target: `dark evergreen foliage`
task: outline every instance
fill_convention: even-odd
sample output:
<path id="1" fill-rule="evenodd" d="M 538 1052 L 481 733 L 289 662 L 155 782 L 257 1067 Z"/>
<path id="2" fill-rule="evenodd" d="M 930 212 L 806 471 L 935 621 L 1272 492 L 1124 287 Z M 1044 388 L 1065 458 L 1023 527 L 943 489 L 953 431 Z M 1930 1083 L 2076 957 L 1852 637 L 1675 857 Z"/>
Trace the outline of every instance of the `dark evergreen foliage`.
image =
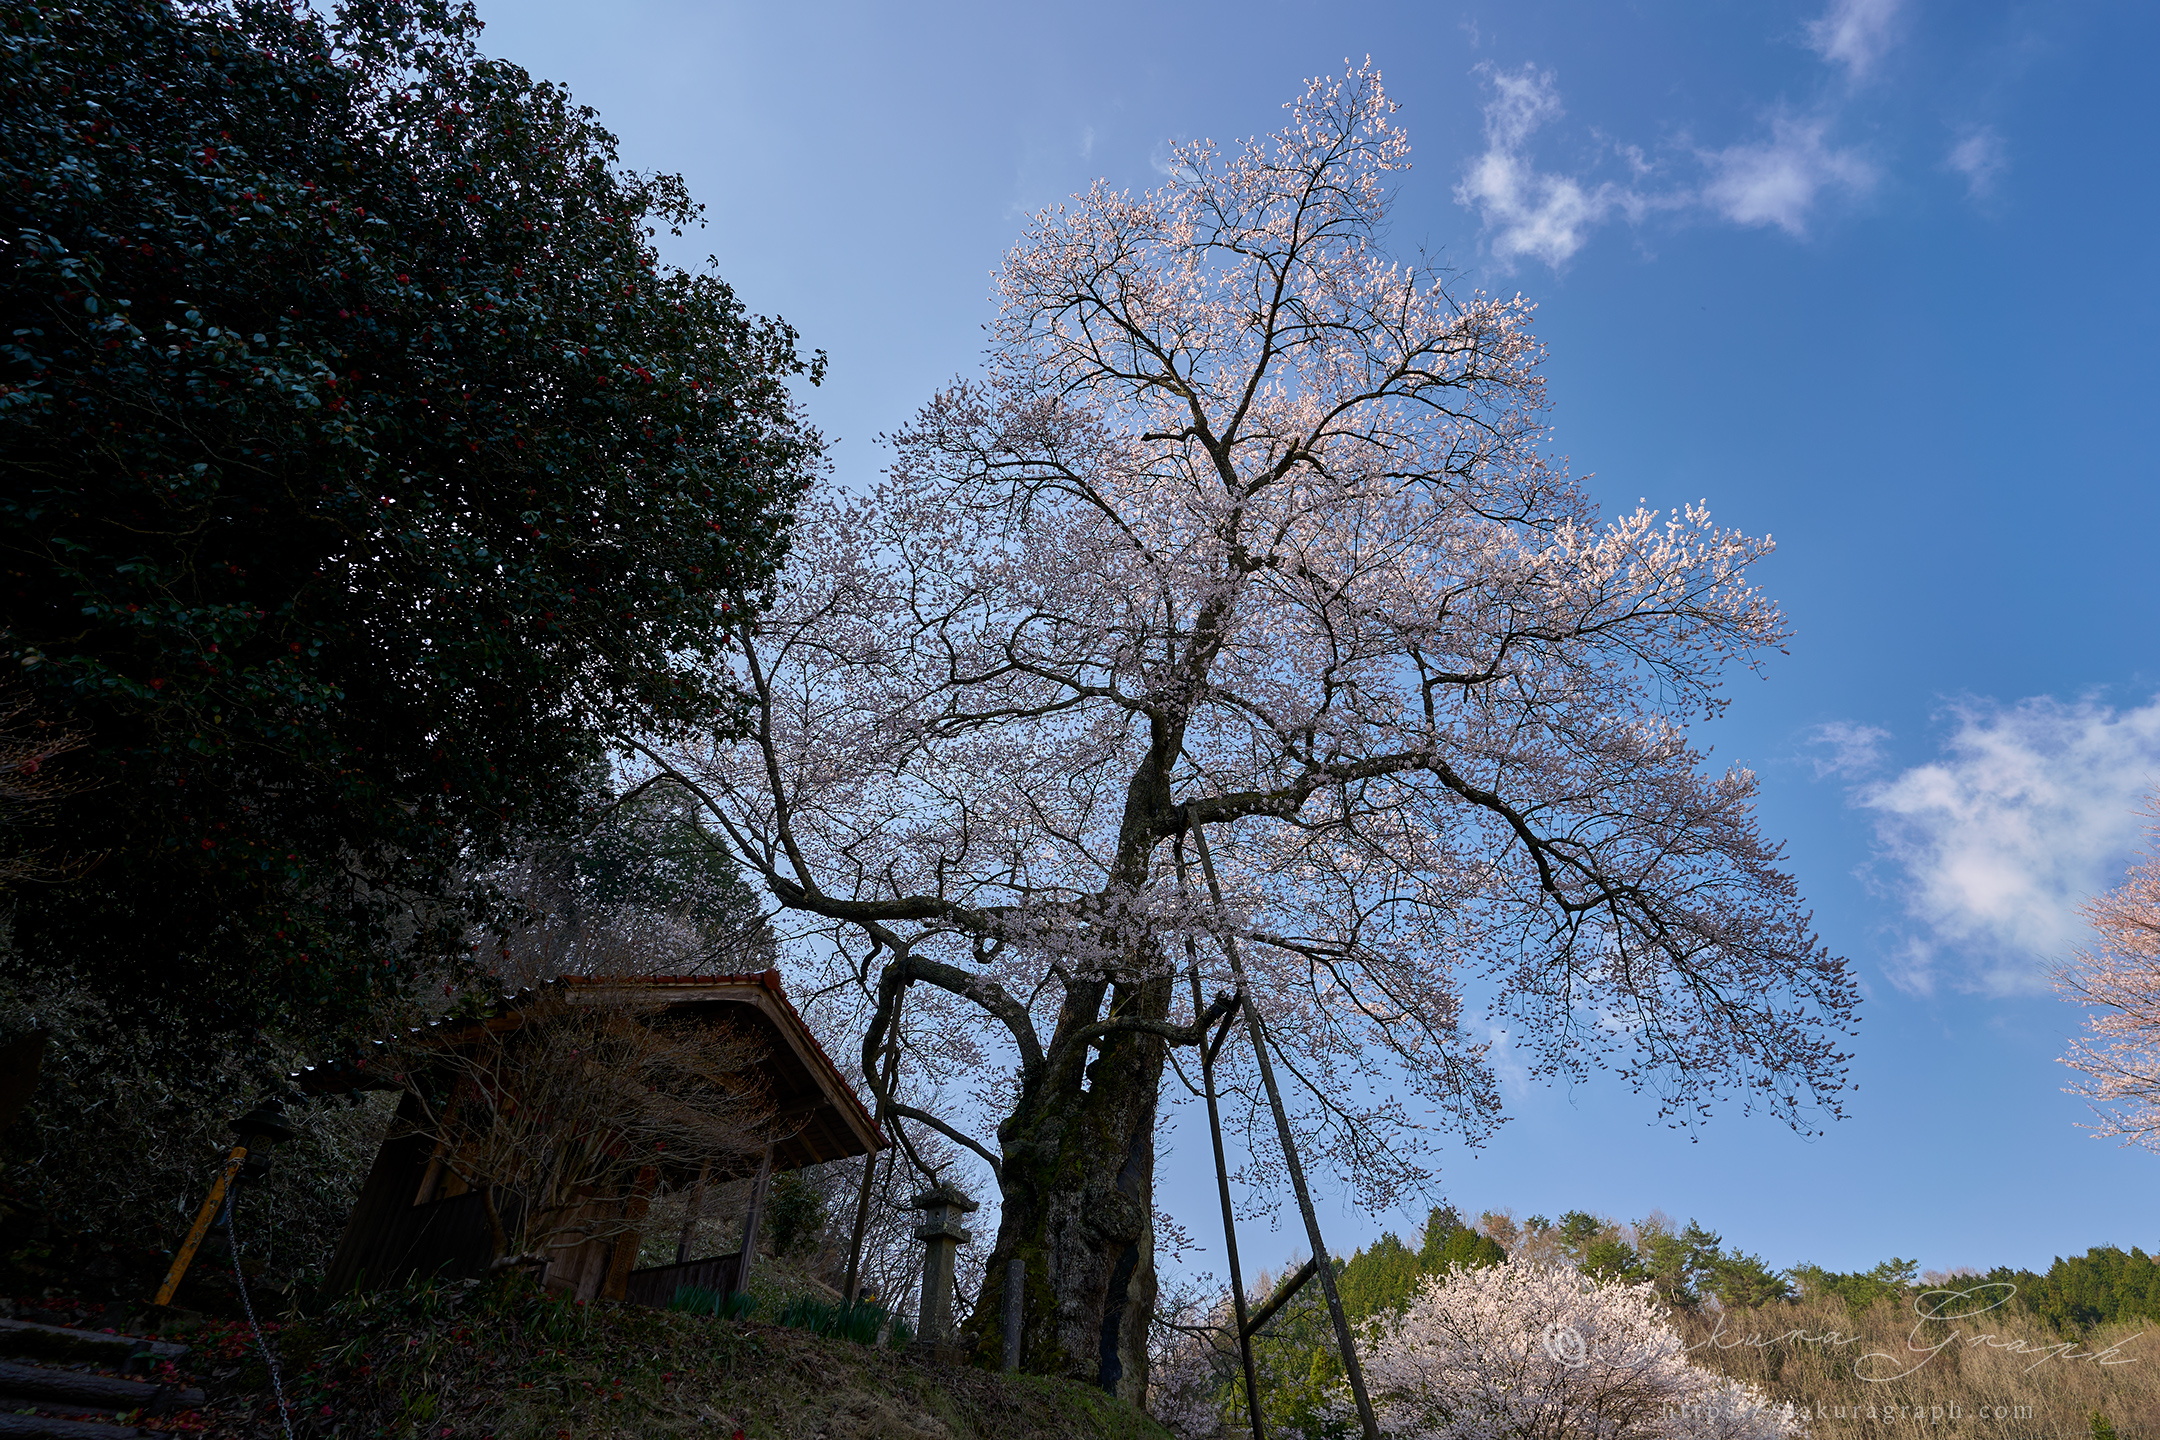
<path id="1" fill-rule="evenodd" d="M 1999 1267 L 1970 1283 L 2008 1283 L 2016 1285 L 2018 1303 L 2058 1331 L 2066 1334 L 2113 1321 L 2142 1320 L 2160 1322 L 2160 1262 L 2136 1246 L 2127 1251 L 2115 1246 L 2100 1246 L 2078 1256 L 2056 1258 L 2045 1275 Z"/>
<path id="2" fill-rule="evenodd" d="M 822 1236 L 827 1219 L 825 1200 L 819 1188 L 798 1171 L 789 1171 L 774 1178 L 768 1203 L 767 1216 L 774 1256 L 784 1258 L 814 1246 Z"/>
<path id="3" fill-rule="evenodd" d="M 692 224 L 698 211 L 677 179 L 622 171 L 611 136 L 561 90 L 478 53 L 472 10 L 429 0 L 355 0 L 330 20 L 305 7 L 240 0 L 179 8 L 152 0 L 10 5 L 0 46 L 0 662 L 30 680 L 40 715 L 86 737 L 47 834 L 9 839 L 100 858 L 82 877 L 18 895 L 15 938 L 30 965 L 74 967 L 125 1023 L 228 1037 L 268 1024 L 316 1034 L 349 1022 L 427 963 L 461 952 L 474 915 L 455 883 L 512 836 L 573 824 L 578 776 L 616 733 L 707 721 L 735 703 L 713 680 L 731 593 L 757 593 L 781 558 L 790 506 L 817 454 L 784 389 L 807 365 L 786 325 L 750 317 L 724 282 L 658 264 L 654 227 Z"/>
<path id="4" fill-rule="evenodd" d="M 1832 1272 L 1811 1264 L 1797 1265 L 1787 1272 L 1805 1296 L 1835 1296 L 1844 1300 L 1853 1311 L 1858 1312 L 1885 1298 L 1898 1299 L 1914 1286 L 1918 1268 L 1918 1261 L 1893 1257 L 1865 1272 Z"/>

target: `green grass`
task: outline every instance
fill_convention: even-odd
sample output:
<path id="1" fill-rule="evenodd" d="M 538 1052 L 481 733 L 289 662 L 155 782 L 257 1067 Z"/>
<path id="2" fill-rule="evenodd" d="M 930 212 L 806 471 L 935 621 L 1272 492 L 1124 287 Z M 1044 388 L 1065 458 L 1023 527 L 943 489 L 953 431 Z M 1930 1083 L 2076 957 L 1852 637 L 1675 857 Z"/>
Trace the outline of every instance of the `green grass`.
<path id="1" fill-rule="evenodd" d="M 770 1323 L 865 1345 L 876 1345 L 881 1331 L 887 1333 L 887 1344 L 902 1348 L 914 1339 L 909 1321 L 872 1302 L 825 1301 L 813 1295 L 797 1294 L 783 1297 Z M 759 1303 L 758 1296 L 744 1291 L 725 1296 L 706 1287 L 679 1286 L 667 1308 L 671 1311 L 730 1320 L 751 1318 Z"/>
<path id="2" fill-rule="evenodd" d="M 710 1316 L 728 1320 L 746 1319 L 757 1306 L 757 1296 L 744 1290 L 724 1296 L 718 1291 L 700 1286 L 681 1286 L 676 1289 L 667 1309 L 671 1311 Z"/>

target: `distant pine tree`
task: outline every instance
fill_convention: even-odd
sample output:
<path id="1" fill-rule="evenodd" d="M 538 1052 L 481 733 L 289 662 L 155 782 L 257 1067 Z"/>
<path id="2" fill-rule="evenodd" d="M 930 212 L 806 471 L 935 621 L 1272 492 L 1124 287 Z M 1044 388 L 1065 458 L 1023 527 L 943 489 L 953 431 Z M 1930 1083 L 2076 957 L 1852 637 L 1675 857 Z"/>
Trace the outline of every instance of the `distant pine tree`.
<path id="1" fill-rule="evenodd" d="M 1499 1243 L 1464 1224 L 1452 1207 L 1436 1207 L 1430 1211 L 1422 1237 L 1418 1256 L 1421 1273 L 1429 1275 L 1443 1274 L 1453 1268 L 1473 1268 L 1504 1263 L 1508 1253 Z"/>
<path id="2" fill-rule="evenodd" d="M 1339 1273 L 1338 1288 L 1347 1314 L 1360 1319 L 1405 1305 L 1415 1291 L 1423 1273 L 1418 1252 L 1411 1251 L 1393 1232 L 1384 1232 L 1372 1245 L 1357 1252 Z"/>
<path id="3" fill-rule="evenodd" d="M 1985 1282 L 2016 1285 L 2017 1303 L 2059 1332 L 2070 1333 L 2109 1322 L 2138 1319 L 2160 1321 L 2160 1262 L 2135 1246 L 2127 1252 L 2115 1246 L 2098 1246 L 2080 1256 L 2056 1257 L 2046 1275 L 2000 1266 L 1983 1277 Z"/>
<path id="4" fill-rule="evenodd" d="M 1915 1285 L 1919 1261 L 1892 1257 L 1867 1272 L 1832 1272 L 1813 1264 L 1800 1264 L 1786 1272 L 1806 1296 L 1838 1296 L 1855 1312 L 1864 1310 L 1881 1299 L 1901 1297 Z"/>

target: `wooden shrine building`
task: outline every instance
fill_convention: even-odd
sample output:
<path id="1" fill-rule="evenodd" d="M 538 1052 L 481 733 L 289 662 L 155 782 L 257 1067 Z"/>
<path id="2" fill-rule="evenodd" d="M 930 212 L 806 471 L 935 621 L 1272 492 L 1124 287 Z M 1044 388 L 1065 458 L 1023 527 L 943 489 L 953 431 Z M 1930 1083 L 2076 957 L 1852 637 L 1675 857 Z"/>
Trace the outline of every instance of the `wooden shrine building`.
<path id="1" fill-rule="evenodd" d="M 740 1251 L 641 1269 L 636 1264 L 642 1238 L 637 1226 L 657 1173 L 643 1179 L 644 1192 L 623 1202 L 609 1236 L 555 1249 L 541 1276 L 544 1285 L 581 1298 L 628 1299 L 664 1307 L 681 1286 L 696 1286 L 726 1295 L 740 1289 L 755 1251 L 765 1193 L 772 1174 L 881 1150 L 885 1141 L 873 1119 L 784 995 L 776 971 L 757 974 L 683 977 L 564 978 L 505 998 L 486 1018 L 438 1021 L 427 1038 L 436 1045 L 460 1045 L 462 1033 L 515 1031 L 522 1012 L 546 999 L 576 1005 L 628 1004 L 652 1015 L 724 1026 L 754 1042 L 775 1136 L 751 1171 L 708 1177 L 721 1183 L 753 1177 Z M 326 1279 L 331 1292 L 396 1285 L 419 1273 L 466 1278 L 484 1273 L 494 1252 L 480 1193 L 445 1181 L 439 1143 L 422 1129 L 420 1100 L 407 1092 L 358 1197 Z M 312 1097 L 407 1088 L 395 1074 L 399 1041 L 379 1042 L 370 1057 L 311 1066 L 290 1076 L 292 1087 Z"/>

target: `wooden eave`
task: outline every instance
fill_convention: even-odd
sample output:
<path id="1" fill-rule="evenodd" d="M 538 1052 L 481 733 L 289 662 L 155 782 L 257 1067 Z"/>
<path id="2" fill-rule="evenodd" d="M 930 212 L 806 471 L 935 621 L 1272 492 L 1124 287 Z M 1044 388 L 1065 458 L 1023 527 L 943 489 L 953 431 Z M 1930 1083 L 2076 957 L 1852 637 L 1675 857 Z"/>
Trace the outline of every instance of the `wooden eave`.
<path id="1" fill-rule="evenodd" d="M 615 998 L 656 1002 L 667 1011 L 722 1012 L 731 1020 L 751 1019 L 753 1030 L 769 1045 L 763 1071 L 784 1137 L 774 1145 L 774 1169 L 785 1170 L 880 1151 L 886 1143 L 879 1127 L 784 994 L 777 971 L 750 974 L 665 977 L 564 977 L 545 986 L 503 996 L 490 1016 L 440 1021 L 410 1031 L 411 1035 L 440 1029 L 453 1043 L 459 1034 L 514 1030 L 524 1023 L 521 1012 L 550 990 L 561 989 L 572 1004 L 592 1004 Z M 395 1039 L 375 1042 L 366 1055 L 307 1066 L 287 1077 L 294 1088 L 309 1096 L 402 1088 L 393 1063 Z"/>

